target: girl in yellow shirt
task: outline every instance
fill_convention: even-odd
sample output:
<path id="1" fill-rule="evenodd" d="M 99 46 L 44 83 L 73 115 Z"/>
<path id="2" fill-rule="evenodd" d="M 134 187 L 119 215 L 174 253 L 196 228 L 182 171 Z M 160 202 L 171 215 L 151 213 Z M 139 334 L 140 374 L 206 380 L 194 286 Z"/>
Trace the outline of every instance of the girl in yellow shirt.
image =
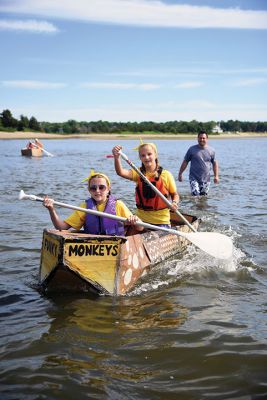
<path id="1" fill-rule="evenodd" d="M 93 209 L 122 217 L 127 218 L 126 225 L 134 225 L 137 231 L 143 230 L 143 227 L 135 224 L 142 222 L 137 216 L 133 215 L 124 203 L 111 195 L 110 190 L 110 180 L 105 174 L 96 172 L 91 172 L 90 176 L 84 180 L 88 180 L 88 190 L 91 196 L 91 197 L 80 204 L 81 208 Z M 45 195 L 43 204 L 49 211 L 52 222 L 56 229 L 65 230 L 72 228 L 79 230 L 83 227 L 85 233 L 98 234 L 124 235 L 124 227 L 122 222 L 103 217 L 97 216 L 80 211 L 74 211 L 69 217 L 64 220 L 60 219 L 54 207 L 54 200 Z"/>
<path id="2" fill-rule="evenodd" d="M 154 225 L 168 227 L 170 226 L 170 214 L 169 209 L 165 202 L 147 185 L 133 169 L 128 170 L 122 167 L 120 156 L 120 151 L 123 147 L 117 144 L 113 149 L 114 163 L 115 169 L 117 174 L 122 177 L 136 182 L 136 200 L 137 210 L 136 215 L 143 221 Z M 150 181 L 167 199 L 171 199 L 173 208 L 176 209 L 179 201 L 179 197 L 173 175 L 168 171 L 159 166 L 157 149 L 155 143 L 143 143 L 138 147 L 139 157 L 142 163 L 140 170 Z"/>

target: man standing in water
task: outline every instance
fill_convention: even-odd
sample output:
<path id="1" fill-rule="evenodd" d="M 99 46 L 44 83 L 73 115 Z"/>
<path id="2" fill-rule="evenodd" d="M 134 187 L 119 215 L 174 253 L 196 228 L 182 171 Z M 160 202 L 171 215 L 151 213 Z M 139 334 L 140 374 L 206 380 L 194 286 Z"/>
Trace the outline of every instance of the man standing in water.
<path id="1" fill-rule="evenodd" d="M 213 168 L 214 176 L 214 183 L 219 183 L 219 166 L 217 160 L 215 160 L 215 150 L 207 145 L 208 139 L 208 134 L 204 131 L 200 131 L 198 134 L 198 144 L 190 147 L 187 152 L 181 165 L 178 176 L 178 179 L 181 183 L 183 179 L 182 175 L 187 166 L 190 161 L 191 163 L 190 165 L 189 178 L 192 196 L 206 196 L 208 193 L 210 185 L 210 175 L 211 167 Z"/>

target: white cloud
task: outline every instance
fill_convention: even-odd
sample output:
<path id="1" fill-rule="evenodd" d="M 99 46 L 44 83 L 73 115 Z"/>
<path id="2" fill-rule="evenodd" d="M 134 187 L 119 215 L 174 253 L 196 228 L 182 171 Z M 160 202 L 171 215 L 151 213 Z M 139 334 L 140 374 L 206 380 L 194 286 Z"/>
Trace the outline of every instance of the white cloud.
<path id="1" fill-rule="evenodd" d="M 267 68 L 262 67 L 256 68 L 242 68 L 238 69 L 230 68 L 220 68 L 215 62 L 213 68 L 193 68 L 189 66 L 182 68 L 175 68 L 157 69 L 157 68 L 123 71 L 119 71 L 108 74 L 111 76 L 136 77 L 142 78 L 147 77 L 153 78 L 158 77 L 164 78 L 166 77 L 170 78 L 171 77 L 175 78 L 177 77 L 187 79 L 199 79 L 214 76 L 242 75 L 259 74 L 267 74 Z"/>
<path id="2" fill-rule="evenodd" d="M 117 105 L 104 104 L 100 107 L 68 108 L 47 107 L 37 108 L 32 105 L 28 108 L 21 107 L 14 105 L 6 105 L 6 108 L 16 110 L 17 115 L 34 115 L 38 121 L 63 122 L 72 119 L 79 121 L 94 121 L 98 120 L 117 121 L 127 122 L 128 121 L 137 121 L 135 122 L 148 121 L 163 122 L 175 120 L 182 120 L 187 121 L 196 120 L 205 122 L 213 120 L 218 121 L 222 120 L 226 121 L 230 119 L 244 121 L 266 121 L 267 108 L 265 104 L 239 104 L 235 103 L 223 104 L 217 104 L 203 100 L 203 101 L 172 103 L 170 107 L 170 102 L 154 104 L 141 104 L 135 105 L 115 104 Z"/>
<path id="3" fill-rule="evenodd" d="M 267 12 L 259 10 L 243 10 L 239 8 L 219 8 L 203 6 L 195 6 L 184 4 L 171 4 L 158 0 L 76 0 L 75 2 L 63 0 L 44 0 L 40 1 L 32 0 L 10 0 L 0 5 L 0 12 L 6 12 L 20 14 L 28 14 L 63 19 L 78 20 L 125 25 L 153 27 L 197 28 L 223 28 L 246 29 L 267 29 Z"/>
<path id="4" fill-rule="evenodd" d="M 160 88 L 160 85 L 155 84 L 143 83 L 145 84 L 130 83 L 126 83 L 100 82 L 87 82 L 89 83 L 85 83 L 81 84 L 81 87 L 85 88 L 104 89 L 112 89 L 127 90 L 131 89 L 144 90 L 146 91 L 158 89 Z"/>
<path id="5" fill-rule="evenodd" d="M 245 87 L 256 86 L 260 85 L 265 84 L 267 83 L 267 79 L 265 78 L 251 78 L 249 79 L 245 79 L 236 81 L 233 85 L 233 86 L 238 87 Z"/>
<path id="6" fill-rule="evenodd" d="M 182 82 L 178 84 L 177 83 L 174 87 L 178 89 L 190 89 L 199 87 L 204 86 L 204 83 L 199 81 L 185 81 L 187 82 Z"/>
<path id="7" fill-rule="evenodd" d="M 3 81 L 1 82 L 4 87 L 14 88 L 23 89 L 57 89 L 66 87 L 66 84 L 62 83 L 55 83 L 39 81 L 27 80 L 6 80 L 8 81 Z"/>
<path id="8" fill-rule="evenodd" d="M 54 25 L 50 23 L 45 21 L 29 20 L 0 20 L 0 30 L 21 31 L 23 31 L 35 33 L 54 33 L 58 32 L 58 30 Z"/>

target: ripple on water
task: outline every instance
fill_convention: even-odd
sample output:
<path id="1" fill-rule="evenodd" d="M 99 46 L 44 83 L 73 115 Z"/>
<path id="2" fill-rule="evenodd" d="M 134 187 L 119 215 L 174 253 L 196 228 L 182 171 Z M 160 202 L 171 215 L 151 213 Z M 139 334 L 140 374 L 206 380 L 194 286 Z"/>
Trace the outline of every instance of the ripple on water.
<path id="1" fill-rule="evenodd" d="M 266 303 L 267 283 L 265 207 L 267 196 L 261 181 L 265 175 L 266 141 L 248 140 L 216 141 L 214 145 L 221 168 L 221 181 L 219 185 L 212 185 L 208 198 L 194 199 L 190 196 L 187 171 L 184 181 L 177 184 L 181 197 L 181 209 L 202 218 L 201 231 L 220 232 L 232 238 L 234 245 L 233 259 L 226 262 L 219 262 L 193 246 L 189 246 L 183 253 L 156 266 L 127 296 L 115 298 L 107 297 L 68 296 L 62 293 L 55 296 L 45 296 L 38 291 L 37 280 L 43 229 L 51 226 L 47 211 L 40 203 L 18 201 L 19 190 L 42 196 L 47 193 L 61 201 L 77 205 L 87 197 L 86 186 L 79 183 L 88 175 L 91 168 L 100 169 L 111 177 L 112 191 L 134 209 L 134 184 L 117 177 L 113 167 L 113 161 L 104 157 L 118 141 L 68 140 L 45 141 L 45 145 L 56 157 L 44 157 L 40 160 L 27 159 L 20 156 L 20 149 L 24 143 L 15 140 L 2 142 L 1 167 L 3 172 L 0 186 L 2 223 L 1 228 L 0 332 L 1 342 L 1 399 L 27 398 L 53 398 L 140 399 L 253 399 L 267 398 L 266 379 L 267 334 L 266 329 Z M 161 163 L 177 176 L 178 165 L 192 141 L 157 141 Z M 132 151 L 138 141 L 122 141 L 126 154 L 130 155 L 135 163 L 139 163 L 136 152 Z M 58 208 L 59 215 L 64 219 L 71 211 Z M 251 158 L 251 153 L 258 154 L 257 159 Z"/>

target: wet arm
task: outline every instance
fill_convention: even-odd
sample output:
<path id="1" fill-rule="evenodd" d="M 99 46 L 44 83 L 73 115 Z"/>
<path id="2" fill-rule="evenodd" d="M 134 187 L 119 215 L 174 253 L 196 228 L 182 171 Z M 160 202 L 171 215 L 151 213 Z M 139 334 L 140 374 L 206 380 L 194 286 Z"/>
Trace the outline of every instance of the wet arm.
<path id="1" fill-rule="evenodd" d="M 213 165 L 214 179 L 214 183 L 219 183 L 219 165 L 217 161 L 214 161 Z"/>
<path id="2" fill-rule="evenodd" d="M 182 175 L 186 168 L 188 164 L 189 163 L 185 160 L 184 159 L 180 167 L 180 169 L 178 175 L 178 179 L 181 183 L 182 181 L 183 180 Z"/>

